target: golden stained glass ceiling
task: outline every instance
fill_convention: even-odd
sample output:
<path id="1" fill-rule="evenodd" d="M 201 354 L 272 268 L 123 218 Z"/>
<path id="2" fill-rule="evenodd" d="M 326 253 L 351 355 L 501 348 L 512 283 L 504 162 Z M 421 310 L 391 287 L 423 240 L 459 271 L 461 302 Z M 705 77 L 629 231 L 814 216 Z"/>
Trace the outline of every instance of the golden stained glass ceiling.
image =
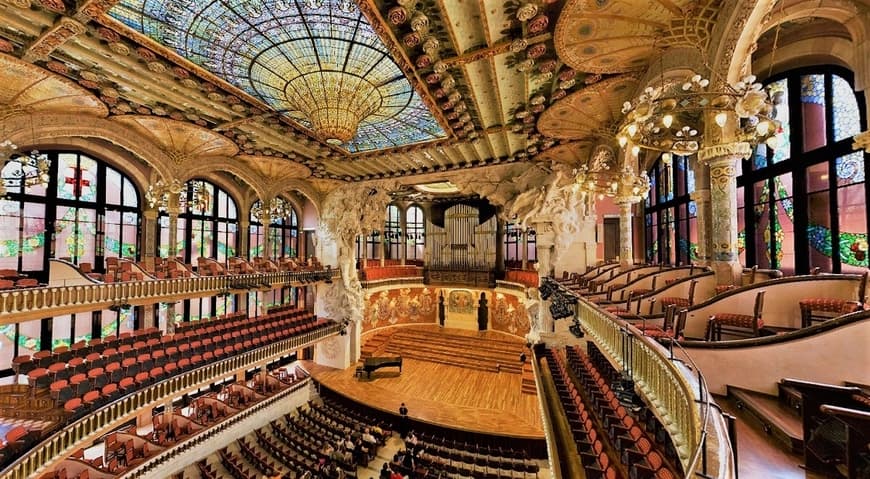
<path id="1" fill-rule="evenodd" d="M 319 96 L 320 89 L 305 85 L 321 85 L 334 78 L 336 72 L 342 72 L 349 83 L 342 86 L 343 91 L 363 90 L 367 97 L 379 97 L 376 108 L 368 104 L 355 136 L 343 146 L 352 153 L 384 149 L 445 138 L 446 134 L 390 56 L 386 47 L 351 0 L 169 0 L 123 0 L 108 13 L 132 29 L 149 37 L 310 128 L 311 120 L 299 110 L 305 109 L 301 99 Z M 316 78 L 313 82 L 303 81 L 307 78 Z"/>

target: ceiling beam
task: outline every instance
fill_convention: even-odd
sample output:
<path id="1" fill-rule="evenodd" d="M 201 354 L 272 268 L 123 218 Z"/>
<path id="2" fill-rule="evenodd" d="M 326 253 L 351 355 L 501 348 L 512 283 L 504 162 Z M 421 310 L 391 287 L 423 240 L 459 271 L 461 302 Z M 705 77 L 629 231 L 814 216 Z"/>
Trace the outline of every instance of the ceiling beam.
<path id="1" fill-rule="evenodd" d="M 501 54 L 509 52 L 512 41 L 502 41 L 491 46 L 480 49 L 467 52 L 454 57 L 446 58 L 440 60 L 449 66 L 463 65 Z M 550 39 L 551 33 L 546 33 L 527 39 L 529 45 L 542 42 Z"/>

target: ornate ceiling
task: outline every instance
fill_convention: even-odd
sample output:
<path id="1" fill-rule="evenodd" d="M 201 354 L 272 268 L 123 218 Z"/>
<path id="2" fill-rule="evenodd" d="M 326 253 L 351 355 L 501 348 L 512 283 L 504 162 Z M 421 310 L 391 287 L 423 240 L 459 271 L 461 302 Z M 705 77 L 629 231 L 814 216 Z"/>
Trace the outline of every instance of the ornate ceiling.
<path id="1" fill-rule="evenodd" d="M 368 111 L 353 139 L 344 146 L 351 152 L 378 150 L 445 138 L 445 133 L 390 56 L 388 50 L 353 2 L 332 0 L 310 5 L 306 2 L 249 0 L 191 2 L 182 0 L 123 0 L 107 13 L 137 32 L 144 34 L 183 57 L 310 128 L 312 123 L 299 111 L 324 111 L 333 115 L 340 108 L 318 109 L 332 101 Z"/>
<path id="2" fill-rule="evenodd" d="M 341 182 L 401 178 L 406 185 L 439 180 L 465 170 L 519 163 L 520 171 L 536 163 L 576 163 L 619 117 L 621 101 L 633 95 L 651 58 L 671 46 L 706 46 L 718 11 L 720 0 L 597 0 L 477 0 L 0 0 L 0 51 L 32 65 L 7 67 L 32 69 L 27 78 L 36 79 L 32 92 L 55 97 L 59 108 L 70 102 L 140 131 L 168 154 L 225 156 L 259 176 L 303 180 L 328 189 Z M 361 97 L 369 111 L 351 140 L 338 147 L 317 134 L 303 103 L 321 92 L 301 89 L 298 79 L 320 74 L 322 85 L 330 85 L 332 71 L 347 73 L 357 82 L 332 88 L 368 92 Z M 186 134 L 209 140 L 201 145 L 181 142 Z M 288 175 L 280 175 L 281 165 L 287 165 Z"/>

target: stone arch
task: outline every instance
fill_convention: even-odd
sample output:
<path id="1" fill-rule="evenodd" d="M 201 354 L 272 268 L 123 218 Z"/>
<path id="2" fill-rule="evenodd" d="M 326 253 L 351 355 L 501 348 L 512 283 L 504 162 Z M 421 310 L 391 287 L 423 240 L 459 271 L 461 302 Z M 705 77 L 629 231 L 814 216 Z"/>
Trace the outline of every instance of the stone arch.
<path id="1" fill-rule="evenodd" d="M 137 157 L 153 168 L 156 173 L 164 178 L 171 178 L 169 166 L 170 159 L 167 154 L 155 144 L 115 122 L 100 118 L 92 117 L 83 122 L 81 115 L 58 113 L 35 113 L 31 115 L 17 115 L 11 116 L 0 122 L 0 129 L 6 132 L 6 137 L 21 148 L 62 143 L 80 139 L 98 139 L 106 141 Z M 142 184 L 148 184 L 147 179 Z"/>
<path id="2" fill-rule="evenodd" d="M 723 80 L 732 84 L 737 82 L 743 76 L 749 72 L 751 57 L 756 41 L 760 35 L 766 17 L 770 12 L 776 0 L 726 0 L 720 9 L 718 21 L 711 36 L 710 48 L 707 54 L 714 78 Z"/>
<path id="3" fill-rule="evenodd" d="M 62 138 L 49 142 L 40 142 L 25 146 L 20 150 L 25 151 L 35 148 L 41 151 L 52 150 L 71 150 L 90 155 L 111 166 L 124 174 L 133 181 L 140 196 L 140 206 L 145 203 L 144 194 L 151 180 L 152 170 L 149 165 L 143 164 L 130 152 L 111 144 L 91 138 L 70 137 Z"/>
<path id="4" fill-rule="evenodd" d="M 230 158 L 224 158 L 206 162 L 199 161 L 185 169 L 185 177 L 182 181 L 198 176 L 202 176 L 206 175 L 210 172 L 219 172 L 221 171 L 231 173 L 241 179 L 255 192 L 258 197 L 262 197 L 265 193 L 261 179 L 256 175 L 242 168 Z"/>

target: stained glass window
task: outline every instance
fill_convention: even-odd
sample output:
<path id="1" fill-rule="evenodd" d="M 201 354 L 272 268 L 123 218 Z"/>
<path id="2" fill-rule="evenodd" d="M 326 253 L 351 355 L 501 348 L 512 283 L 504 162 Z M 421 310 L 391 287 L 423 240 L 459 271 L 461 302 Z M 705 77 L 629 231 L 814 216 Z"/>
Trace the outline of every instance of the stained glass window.
<path id="1" fill-rule="evenodd" d="M 110 10 L 109 14 L 135 31 L 148 36 L 196 64 L 308 126 L 308 121 L 296 112 L 300 107 L 293 104 L 287 91 L 297 85 L 296 79 L 321 71 L 342 71 L 373 86 L 380 97 L 380 107 L 360 123 L 356 136 L 344 146 L 352 152 L 386 148 L 442 138 L 446 135 L 391 57 L 388 50 L 361 12 L 348 0 L 324 0 L 311 4 L 301 1 L 240 0 L 192 2 L 188 0 L 123 0 Z"/>
<path id="2" fill-rule="evenodd" d="M 697 259 L 697 206 L 691 199 L 691 195 L 695 190 L 695 179 L 690 157 L 673 155 L 668 163 L 660 157 L 656 160 L 648 173 L 651 180 L 651 189 L 645 201 L 645 227 L 646 257 L 648 261 L 654 263 L 680 265 L 689 264 Z"/>
<path id="3" fill-rule="evenodd" d="M 235 201 L 225 191 L 209 182 L 202 180 L 190 180 L 186 184 L 180 196 L 181 213 L 178 217 L 177 226 L 177 251 L 183 262 L 196 265 L 199 257 L 210 258 L 224 263 L 228 257 L 236 256 L 238 220 L 238 211 Z M 162 257 L 168 257 L 169 230 L 169 219 L 166 212 L 161 212 L 160 222 L 159 251 Z"/>
<path id="4" fill-rule="evenodd" d="M 781 110 L 780 105 L 801 104 L 799 111 L 791 111 L 783 125 L 784 132 L 792 131 L 799 135 L 795 145 L 787 142 L 773 153 L 760 146 L 751 162 L 755 167 L 738 178 L 738 184 L 752 189 L 753 209 L 741 213 L 739 238 L 750 243 L 745 260 L 749 264 L 780 269 L 787 274 L 808 272 L 815 268 L 825 272 L 861 272 L 867 268 L 867 243 L 868 219 L 866 211 L 867 193 L 865 189 L 866 152 L 852 150 L 851 137 L 861 130 L 863 112 L 851 82 L 851 73 L 832 67 L 823 73 L 801 72 L 786 73 L 767 87 L 769 91 L 781 92 L 774 97 L 778 114 Z M 777 162 L 784 163 L 772 169 L 766 166 Z M 792 182 L 793 175 L 801 180 Z"/>
<path id="5" fill-rule="evenodd" d="M 52 255 L 79 263 L 90 262 L 95 271 L 103 271 L 103 258 L 122 255 L 134 258 L 138 255 L 139 227 L 139 200 L 136 188 L 128 177 L 103 162 L 83 154 L 72 152 L 44 152 L 41 156 L 50 162 L 49 175 L 52 179 L 51 188 L 41 185 L 21 187 L 16 185 L 9 189 L 8 199 L 0 201 L 0 267 L 26 272 L 42 280 L 47 280 L 47 259 Z M 47 241 L 52 237 L 46 234 L 50 224 L 55 242 Z M 7 172 L 12 172 L 17 166 L 10 164 Z"/>
<path id="6" fill-rule="evenodd" d="M 386 222 L 384 230 L 385 252 L 385 259 L 391 259 L 396 260 L 401 259 L 401 249 L 403 245 L 402 240 L 403 236 L 401 224 L 402 218 L 402 213 L 400 208 L 396 205 L 388 205 L 387 208 Z"/>
<path id="7" fill-rule="evenodd" d="M 422 260 L 424 256 L 425 240 L 425 222 L 422 208 L 418 206 L 410 206 L 406 211 L 406 259 L 410 261 L 418 260 Z"/>
<path id="8" fill-rule="evenodd" d="M 297 212 L 284 200 L 279 198 L 282 207 L 290 211 L 290 216 L 285 218 L 273 218 L 269 226 L 270 247 L 269 258 L 275 260 L 282 257 L 298 257 L 298 245 L 299 229 Z M 261 209 L 261 202 L 257 201 L 251 209 L 250 224 L 249 258 L 263 257 L 264 237 L 265 232 L 260 219 L 253 213 Z"/>

